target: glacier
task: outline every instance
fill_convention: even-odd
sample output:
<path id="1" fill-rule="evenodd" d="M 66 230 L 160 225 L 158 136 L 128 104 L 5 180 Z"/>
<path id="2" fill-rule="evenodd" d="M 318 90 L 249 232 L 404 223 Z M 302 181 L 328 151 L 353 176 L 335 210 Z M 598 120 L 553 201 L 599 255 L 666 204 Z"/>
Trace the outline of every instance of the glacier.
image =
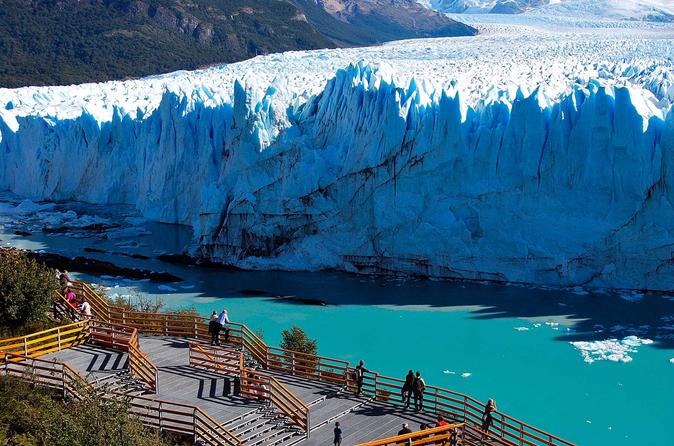
<path id="1" fill-rule="evenodd" d="M 149 220 L 190 225 L 194 231 L 193 255 L 250 269 L 314 270 L 332 268 L 359 273 L 414 274 L 433 277 L 559 285 L 661 290 L 674 289 L 674 77 L 674 28 L 663 25 L 639 31 L 610 30 L 556 33 L 509 27 L 490 28 L 479 37 L 406 41 L 370 48 L 283 53 L 194 72 L 179 72 L 137 80 L 71 86 L 0 89 L 0 188 L 34 200 L 76 200 L 98 204 L 131 203 Z"/>

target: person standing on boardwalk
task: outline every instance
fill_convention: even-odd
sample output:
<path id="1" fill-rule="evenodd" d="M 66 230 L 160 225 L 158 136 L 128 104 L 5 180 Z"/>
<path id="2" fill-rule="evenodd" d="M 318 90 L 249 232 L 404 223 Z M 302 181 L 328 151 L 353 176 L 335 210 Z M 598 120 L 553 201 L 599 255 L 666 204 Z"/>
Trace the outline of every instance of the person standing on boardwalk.
<path id="1" fill-rule="evenodd" d="M 82 301 L 79 307 L 81 312 L 85 318 L 90 319 L 91 319 L 92 315 L 91 307 L 86 298 L 82 298 Z"/>
<path id="2" fill-rule="evenodd" d="M 495 405 L 495 401 L 490 398 L 485 406 L 482 418 L 482 431 L 487 433 L 489 429 L 493 424 L 493 412 L 497 410 Z"/>
<path id="3" fill-rule="evenodd" d="M 364 373 L 369 371 L 364 366 L 364 362 L 362 359 L 354 370 L 353 373 L 353 377 L 356 382 L 357 390 L 356 394 L 359 396 L 361 394 L 364 378 Z"/>
<path id="4" fill-rule="evenodd" d="M 216 343 L 217 338 L 219 335 L 219 326 L 217 323 L 218 315 L 217 311 L 214 310 L 211 316 L 208 328 L 208 331 L 211 336 L 211 345 L 215 345 Z"/>
<path id="5" fill-rule="evenodd" d="M 229 342 L 228 341 L 229 329 L 224 325 L 230 322 L 228 317 L 227 310 L 223 309 L 216 321 L 217 325 L 216 330 L 217 330 L 217 334 L 215 338 L 216 342 L 216 345 L 220 345 L 220 340 L 219 336 L 220 332 L 224 329 L 225 333 L 225 343 Z"/>
<path id="6" fill-rule="evenodd" d="M 412 433 L 412 431 L 407 423 L 403 423 L 402 428 L 398 433 L 397 435 L 402 435 L 410 433 Z"/>
<path id="7" fill-rule="evenodd" d="M 342 432 L 339 421 L 335 423 L 334 434 L 334 446 L 340 446 L 342 441 Z"/>
<path id="8" fill-rule="evenodd" d="M 401 393 L 402 401 L 405 405 L 405 408 L 409 408 L 412 396 L 415 377 L 413 371 L 409 370 L 404 383 L 402 387 Z"/>
<path id="9" fill-rule="evenodd" d="M 415 411 L 420 412 L 418 411 L 423 411 L 423 400 L 426 384 L 418 370 L 414 379 L 413 385 L 414 403 L 415 407 Z"/>

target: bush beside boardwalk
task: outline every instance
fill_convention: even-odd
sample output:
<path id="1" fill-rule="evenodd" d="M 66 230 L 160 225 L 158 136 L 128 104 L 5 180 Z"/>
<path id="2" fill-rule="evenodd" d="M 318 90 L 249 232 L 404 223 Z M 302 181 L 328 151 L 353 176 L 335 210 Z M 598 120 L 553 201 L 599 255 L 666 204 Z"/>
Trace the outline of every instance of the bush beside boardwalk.
<path id="1" fill-rule="evenodd" d="M 162 439 L 159 434 L 144 427 L 138 420 L 127 415 L 125 403 L 105 401 L 95 397 L 78 402 L 65 403 L 58 392 L 46 388 L 36 387 L 12 378 L 0 378 L 0 393 L 2 400 L 0 407 L 0 445 L 36 446 L 162 446 L 176 443 L 170 439 Z"/>
<path id="2" fill-rule="evenodd" d="M 55 293 L 59 286 L 55 275 L 55 271 L 34 260 L 30 259 L 24 252 L 4 250 L 0 254 L 0 335 L 14 335 L 27 333 L 54 326 L 53 322 L 48 318 L 47 313 Z"/>

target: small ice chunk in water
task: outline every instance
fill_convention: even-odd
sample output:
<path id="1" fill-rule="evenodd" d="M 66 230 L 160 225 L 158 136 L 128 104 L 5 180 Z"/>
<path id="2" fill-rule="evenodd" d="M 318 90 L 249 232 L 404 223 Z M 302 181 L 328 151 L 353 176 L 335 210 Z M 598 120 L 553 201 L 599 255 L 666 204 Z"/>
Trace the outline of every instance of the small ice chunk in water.
<path id="1" fill-rule="evenodd" d="M 527 331 L 530 329 L 527 327 L 515 327 L 514 330 L 522 332 L 523 331 Z"/>
<path id="2" fill-rule="evenodd" d="M 160 285 L 159 284 L 158 289 L 165 291 L 176 291 L 178 290 L 170 286 L 166 285 Z"/>
<path id="3" fill-rule="evenodd" d="M 193 289 L 194 287 L 194 285 L 182 285 L 181 288 L 184 289 Z"/>
<path id="4" fill-rule="evenodd" d="M 444 369 L 443 374 L 454 375 L 455 373 L 454 371 L 446 370 L 445 371 Z M 673 359 L 674 361 L 674 358 Z"/>
<path id="5" fill-rule="evenodd" d="M 669 362 L 672 364 L 674 364 L 674 358 L 670 358 Z"/>
<path id="6" fill-rule="evenodd" d="M 463 378 L 467 378 L 471 376 L 472 374 L 473 373 L 464 372 L 466 373 L 462 373 L 461 376 Z"/>

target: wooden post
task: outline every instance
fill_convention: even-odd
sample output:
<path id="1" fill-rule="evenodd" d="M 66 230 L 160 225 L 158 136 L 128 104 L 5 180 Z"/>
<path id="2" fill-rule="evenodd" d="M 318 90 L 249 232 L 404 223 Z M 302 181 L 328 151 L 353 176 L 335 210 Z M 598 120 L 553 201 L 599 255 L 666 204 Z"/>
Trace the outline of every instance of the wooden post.
<path id="1" fill-rule="evenodd" d="M 24 337 L 23 344 L 24 342 L 24 356 L 27 356 L 27 337 Z"/>
<path id="2" fill-rule="evenodd" d="M 198 438 L 197 431 L 197 423 L 196 408 L 197 407 L 193 408 L 193 442 L 196 446 Z"/>
<path id="3" fill-rule="evenodd" d="M 159 431 L 162 432 L 162 403 L 160 400 L 158 410 L 158 417 Z"/>
<path id="4" fill-rule="evenodd" d="M 61 366 L 61 373 L 62 389 L 64 402 L 66 400 L 67 396 L 67 390 L 65 374 L 65 367 L 62 363 Z"/>
<path id="5" fill-rule="evenodd" d="M 60 327 L 58 327 L 57 330 L 58 349 L 58 351 L 61 351 L 61 340 Z"/>

